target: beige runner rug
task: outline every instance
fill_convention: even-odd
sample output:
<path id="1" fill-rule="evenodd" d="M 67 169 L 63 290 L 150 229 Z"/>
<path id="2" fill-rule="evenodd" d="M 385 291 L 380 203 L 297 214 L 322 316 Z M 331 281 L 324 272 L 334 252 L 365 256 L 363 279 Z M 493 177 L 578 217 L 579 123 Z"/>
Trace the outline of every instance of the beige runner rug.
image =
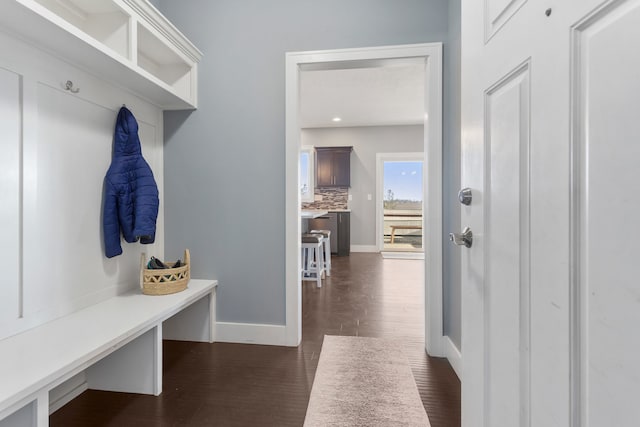
<path id="1" fill-rule="evenodd" d="M 353 426 L 373 427 L 382 426 L 431 426 L 420 398 L 416 384 L 407 360 L 398 344 L 390 340 L 374 338 L 335 336 L 325 336 L 307 410 L 304 427 Z"/>

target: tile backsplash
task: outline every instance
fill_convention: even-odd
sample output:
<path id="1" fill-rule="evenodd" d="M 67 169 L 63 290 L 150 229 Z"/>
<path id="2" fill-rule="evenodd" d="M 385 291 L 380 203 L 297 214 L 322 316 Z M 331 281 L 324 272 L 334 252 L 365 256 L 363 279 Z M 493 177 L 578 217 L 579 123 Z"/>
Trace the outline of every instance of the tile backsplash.
<path id="1" fill-rule="evenodd" d="M 307 202 L 303 202 L 301 208 L 304 209 L 322 209 L 326 210 L 337 209 L 348 209 L 348 187 L 341 187 L 339 188 L 319 188 L 315 189 L 315 195 L 323 197 L 321 201 Z"/>

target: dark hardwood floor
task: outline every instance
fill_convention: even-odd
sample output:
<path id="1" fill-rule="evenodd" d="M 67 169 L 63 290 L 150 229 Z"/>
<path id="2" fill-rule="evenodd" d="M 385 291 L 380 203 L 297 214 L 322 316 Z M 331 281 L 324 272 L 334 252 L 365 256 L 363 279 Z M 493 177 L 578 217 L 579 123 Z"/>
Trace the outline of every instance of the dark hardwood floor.
<path id="1" fill-rule="evenodd" d="M 426 356 L 424 348 L 422 261 L 384 259 L 378 254 L 353 253 L 348 257 L 334 257 L 333 274 L 319 290 L 313 282 L 303 282 L 303 340 L 298 348 L 216 343 L 212 344 L 164 341 L 164 388 L 160 397 L 133 394 L 87 391 L 50 417 L 51 427 L 99 426 L 302 426 L 324 334 L 397 338 L 402 342 L 424 404 L 433 427 L 456 427 L 460 425 L 460 383 L 447 361 Z"/>

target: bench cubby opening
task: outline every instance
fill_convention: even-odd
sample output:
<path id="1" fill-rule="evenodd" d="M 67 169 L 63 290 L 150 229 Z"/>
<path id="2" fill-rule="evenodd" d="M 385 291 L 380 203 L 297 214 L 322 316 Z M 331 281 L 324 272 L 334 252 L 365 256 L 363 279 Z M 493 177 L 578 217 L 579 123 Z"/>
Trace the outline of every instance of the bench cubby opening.
<path id="1" fill-rule="evenodd" d="M 41 5 L 45 7 L 58 16 L 118 54 L 131 60 L 129 45 L 129 23 L 130 17 L 119 7 L 111 1 L 95 0 L 88 1 L 68 0 L 35 0 Z"/>
<path id="2" fill-rule="evenodd" d="M 169 46 L 151 30 L 144 25 L 138 22 L 137 27 L 137 60 L 138 66 L 169 86 L 172 91 L 177 95 L 183 98 L 188 99 L 191 95 L 192 72 L 194 65 L 190 63 L 175 50 Z"/>

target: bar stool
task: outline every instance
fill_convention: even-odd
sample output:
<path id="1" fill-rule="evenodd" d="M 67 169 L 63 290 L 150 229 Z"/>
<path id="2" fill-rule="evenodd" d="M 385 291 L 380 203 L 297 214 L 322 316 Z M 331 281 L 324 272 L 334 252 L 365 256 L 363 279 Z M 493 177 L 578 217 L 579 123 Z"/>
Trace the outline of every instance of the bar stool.
<path id="1" fill-rule="evenodd" d="M 318 234 L 302 234 L 301 239 L 301 250 L 302 280 L 310 280 L 315 279 L 318 288 L 322 287 L 322 277 L 324 273 L 324 264 L 322 246 L 323 237 Z"/>
<path id="2" fill-rule="evenodd" d="M 323 235 L 322 241 L 324 252 L 324 266 L 325 272 L 327 276 L 331 276 L 331 246 L 330 242 L 331 230 L 311 230 L 310 233 L 313 234 Z"/>

